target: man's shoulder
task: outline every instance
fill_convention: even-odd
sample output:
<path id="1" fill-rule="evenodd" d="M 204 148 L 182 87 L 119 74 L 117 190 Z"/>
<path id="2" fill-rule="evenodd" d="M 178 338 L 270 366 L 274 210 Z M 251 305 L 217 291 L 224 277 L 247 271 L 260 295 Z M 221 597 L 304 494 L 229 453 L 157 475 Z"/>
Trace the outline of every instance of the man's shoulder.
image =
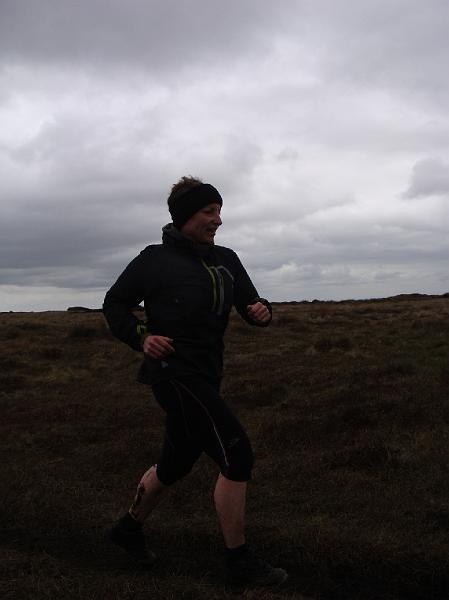
<path id="1" fill-rule="evenodd" d="M 159 254 L 164 247 L 163 244 L 150 244 L 147 246 L 142 250 L 141 249 L 140 255 L 144 256 L 156 254 Z"/>
<path id="2" fill-rule="evenodd" d="M 142 261 L 149 265 L 156 265 L 160 268 L 174 268 L 185 256 L 185 252 L 181 252 L 175 247 L 163 243 L 161 244 L 151 244 L 147 246 L 141 251 L 139 256 Z"/>
<path id="3" fill-rule="evenodd" d="M 226 257 L 233 259 L 236 257 L 236 252 L 230 248 L 214 244 L 214 248 L 215 252 L 216 252 L 217 256 L 221 256 Z"/>

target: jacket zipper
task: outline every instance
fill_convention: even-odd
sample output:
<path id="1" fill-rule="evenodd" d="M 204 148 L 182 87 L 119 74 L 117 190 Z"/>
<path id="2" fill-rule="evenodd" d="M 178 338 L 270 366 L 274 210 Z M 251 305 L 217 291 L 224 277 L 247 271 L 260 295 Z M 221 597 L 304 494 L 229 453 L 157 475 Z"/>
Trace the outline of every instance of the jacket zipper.
<path id="1" fill-rule="evenodd" d="M 208 272 L 212 280 L 212 286 L 213 300 L 211 310 L 217 314 L 217 315 L 221 315 L 223 313 L 224 305 L 224 283 L 223 278 L 221 274 L 217 268 L 208 266 L 204 259 L 201 259 L 201 262 Z"/>

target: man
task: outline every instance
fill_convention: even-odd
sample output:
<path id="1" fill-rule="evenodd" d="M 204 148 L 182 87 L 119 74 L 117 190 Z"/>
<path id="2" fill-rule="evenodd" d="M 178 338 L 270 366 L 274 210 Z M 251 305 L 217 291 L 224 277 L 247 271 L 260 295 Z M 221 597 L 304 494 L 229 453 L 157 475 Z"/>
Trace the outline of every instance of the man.
<path id="1" fill-rule="evenodd" d="M 287 573 L 255 557 L 245 541 L 244 518 L 247 481 L 251 478 L 253 455 L 248 436 L 239 421 L 223 401 L 219 393 L 223 360 L 223 339 L 232 305 L 249 324 L 264 327 L 271 321 L 271 306 L 265 299 L 260 298 L 238 257 L 232 250 L 214 244 L 215 233 L 221 224 L 222 197 L 213 186 L 191 177 L 184 177 L 172 189 L 167 203 L 173 222 L 163 228 L 163 244 L 148 246 L 131 262 L 105 296 L 103 311 L 113 334 L 136 350 L 143 351 L 144 359 L 138 374 L 138 380 L 151 386 L 156 400 L 166 413 L 165 439 L 158 462 L 143 475 L 133 503 L 127 514 L 119 520 L 112 530 L 111 539 L 140 561 L 149 563 L 155 558 L 147 549 L 142 529 L 143 523 L 169 486 L 189 473 L 203 451 L 216 462 L 220 470 L 214 493 L 214 500 L 227 550 L 227 578 L 230 583 L 264 585 L 279 584 L 287 578 Z M 144 299 L 147 322 L 141 322 L 131 310 Z"/>

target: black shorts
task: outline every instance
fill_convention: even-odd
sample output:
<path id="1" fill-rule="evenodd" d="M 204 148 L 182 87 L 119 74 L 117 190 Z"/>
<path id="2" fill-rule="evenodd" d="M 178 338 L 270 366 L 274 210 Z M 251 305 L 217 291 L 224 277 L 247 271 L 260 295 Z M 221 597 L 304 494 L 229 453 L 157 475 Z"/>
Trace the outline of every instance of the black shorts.
<path id="1" fill-rule="evenodd" d="M 172 380 L 153 384 L 152 388 L 157 401 L 166 413 L 165 436 L 161 454 L 157 464 L 157 475 L 162 484 L 169 485 L 188 474 L 203 451 L 214 460 L 219 467 L 222 474 L 228 479 L 241 482 L 250 480 L 253 461 L 253 454 L 247 434 L 238 420 L 219 395 L 219 387 L 198 376 L 184 376 Z"/>

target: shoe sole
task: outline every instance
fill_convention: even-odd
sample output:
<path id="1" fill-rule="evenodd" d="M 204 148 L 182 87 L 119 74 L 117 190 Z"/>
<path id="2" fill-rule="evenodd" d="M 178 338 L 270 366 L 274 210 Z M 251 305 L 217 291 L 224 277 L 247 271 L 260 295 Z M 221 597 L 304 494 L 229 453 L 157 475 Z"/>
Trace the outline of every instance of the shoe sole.
<path id="1" fill-rule="evenodd" d="M 106 532 L 106 537 L 107 541 L 111 542 L 125 552 L 127 556 L 133 560 L 137 565 L 147 567 L 151 566 L 157 561 L 157 557 L 155 553 L 150 550 L 146 549 L 146 556 L 141 556 L 136 553 L 134 553 L 130 547 L 125 544 L 127 543 L 117 538 L 113 531 Z"/>

